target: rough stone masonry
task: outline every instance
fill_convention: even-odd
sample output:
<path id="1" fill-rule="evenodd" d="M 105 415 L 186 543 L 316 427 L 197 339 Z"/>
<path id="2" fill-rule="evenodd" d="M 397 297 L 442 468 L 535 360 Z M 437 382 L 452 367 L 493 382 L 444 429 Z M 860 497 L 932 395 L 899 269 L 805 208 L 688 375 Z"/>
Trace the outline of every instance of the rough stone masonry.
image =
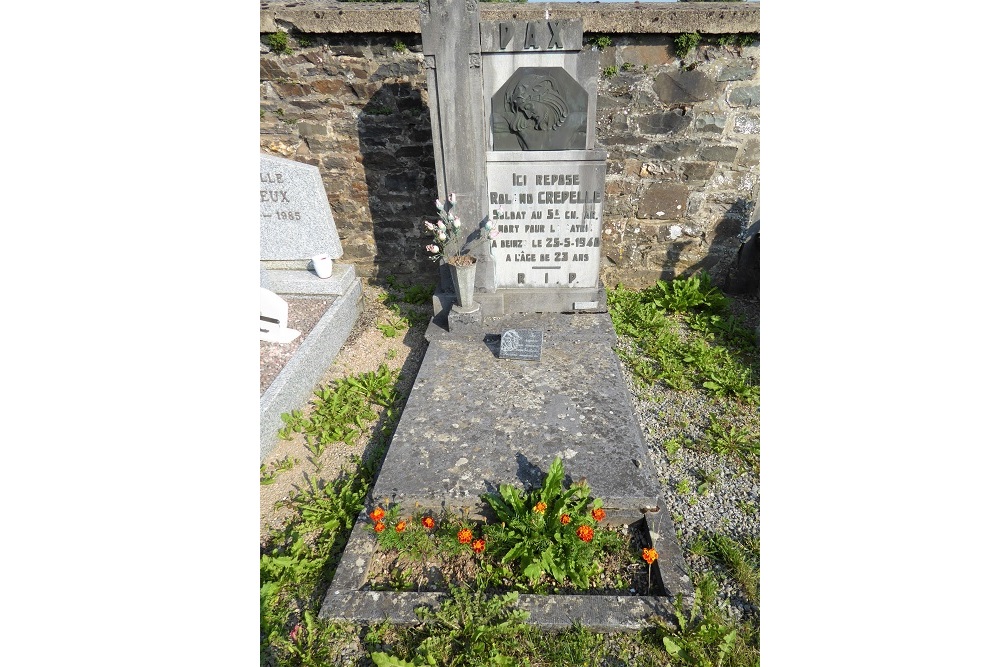
<path id="1" fill-rule="evenodd" d="M 760 121 L 760 41 L 742 47 L 724 37 L 731 34 L 754 35 L 759 31 L 759 5 L 752 3 L 591 4 L 547 3 L 540 5 L 482 5 L 483 21 L 522 20 L 582 19 L 585 45 L 598 59 L 595 148 L 608 151 L 599 273 L 604 284 L 643 287 L 658 279 L 706 269 L 721 283 L 735 270 L 740 233 L 748 227 L 759 177 Z M 319 166 L 344 249 L 344 261 L 355 264 L 359 275 L 436 282 L 438 268 L 425 257 L 419 224 L 422 217 L 433 217 L 437 189 L 424 58 L 420 44 L 418 10 L 414 5 L 371 5 L 311 1 L 261 4 L 261 151 Z M 679 33 L 700 33 L 700 44 L 682 56 L 674 42 Z M 278 54 L 267 38 L 278 30 L 289 33 L 290 51 Z"/>

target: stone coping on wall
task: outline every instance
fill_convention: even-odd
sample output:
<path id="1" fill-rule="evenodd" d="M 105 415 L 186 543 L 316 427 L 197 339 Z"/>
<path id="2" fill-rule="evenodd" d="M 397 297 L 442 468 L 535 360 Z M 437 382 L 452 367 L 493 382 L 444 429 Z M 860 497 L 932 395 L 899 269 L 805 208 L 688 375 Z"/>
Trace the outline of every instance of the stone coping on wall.
<path id="1" fill-rule="evenodd" d="M 532 3 L 480 3 L 481 21 L 499 21 L 513 19 L 531 21 L 551 19 L 582 19 L 584 33 L 649 33 L 674 34 L 697 32 L 704 34 L 758 33 L 760 29 L 760 4 L 755 2 L 618 3 L 584 2 Z M 303 33 L 419 33 L 418 3 L 370 3 L 338 2 L 334 0 L 304 0 L 306 1 L 260 2 L 260 33 L 293 30 Z"/>

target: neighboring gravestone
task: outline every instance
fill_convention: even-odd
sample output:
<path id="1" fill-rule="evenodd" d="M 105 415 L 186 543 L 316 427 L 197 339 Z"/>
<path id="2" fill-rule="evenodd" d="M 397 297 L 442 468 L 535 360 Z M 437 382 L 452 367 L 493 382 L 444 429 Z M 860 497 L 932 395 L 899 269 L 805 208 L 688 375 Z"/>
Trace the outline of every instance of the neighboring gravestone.
<path id="1" fill-rule="evenodd" d="M 261 154 L 260 159 L 260 260 L 307 260 L 314 256 L 325 253 L 336 259 L 342 256 L 343 252 L 318 167 L 282 158 Z"/>
<path id="2" fill-rule="evenodd" d="M 356 277 L 353 265 L 338 264 L 334 261 L 329 277 L 326 272 L 318 274 L 311 259 L 322 255 L 336 261 L 344 254 L 318 167 L 270 155 L 260 154 L 260 234 L 261 286 L 280 294 L 344 295 L 349 289 Z"/>
<path id="3" fill-rule="evenodd" d="M 319 380 L 335 359 L 359 316 L 362 290 L 353 265 L 332 262 L 344 255 L 318 167 L 268 155 L 260 154 L 260 231 L 261 333 L 262 345 L 284 344 L 296 339 L 298 348 L 260 397 L 260 451 L 262 461 L 277 445 L 277 433 L 282 425 L 281 414 L 303 408 Z M 299 339 L 295 330 L 287 328 L 288 306 L 280 295 L 333 297 L 332 303 L 316 324 Z M 313 257 L 319 266 L 313 267 Z"/>
<path id="4" fill-rule="evenodd" d="M 536 329 L 511 329 L 503 332 L 501 336 L 499 357 L 505 359 L 540 361 L 544 334 L 542 330 Z"/>

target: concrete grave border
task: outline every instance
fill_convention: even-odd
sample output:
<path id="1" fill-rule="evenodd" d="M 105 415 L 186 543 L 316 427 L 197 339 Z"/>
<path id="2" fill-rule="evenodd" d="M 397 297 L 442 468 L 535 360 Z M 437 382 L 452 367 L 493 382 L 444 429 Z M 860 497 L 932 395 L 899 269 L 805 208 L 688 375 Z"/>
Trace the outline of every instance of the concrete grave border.
<path id="1" fill-rule="evenodd" d="M 692 605 L 694 590 L 670 518 L 661 510 L 637 515 L 621 511 L 608 513 L 606 520 L 609 526 L 639 523 L 648 543 L 659 552 L 652 568 L 652 587 L 661 594 L 644 596 L 519 594 L 516 608 L 530 613 L 526 623 L 544 630 L 558 631 L 572 627 L 575 622 L 597 632 L 637 630 L 653 626 L 655 617 L 676 628 L 672 601 L 681 594 L 685 610 Z M 396 625 L 415 625 L 420 622 L 415 612 L 418 607 L 438 608 L 448 596 L 443 592 L 401 592 L 364 590 L 377 544 L 375 533 L 367 529 L 368 517 L 363 510 L 358 516 L 333 580 L 318 615 L 325 620 L 370 623 L 389 622 Z M 666 507 L 661 498 L 659 506 Z"/>
<path id="2" fill-rule="evenodd" d="M 291 358 L 267 388 L 260 399 L 260 456 L 262 462 L 277 444 L 277 432 L 283 425 L 281 415 L 304 407 L 320 379 L 333 362 L 349 335 L 360 313 L 362 290 L 360 280 L 355 278 L 342 296 L 338 296 L 309 333 Z"/>

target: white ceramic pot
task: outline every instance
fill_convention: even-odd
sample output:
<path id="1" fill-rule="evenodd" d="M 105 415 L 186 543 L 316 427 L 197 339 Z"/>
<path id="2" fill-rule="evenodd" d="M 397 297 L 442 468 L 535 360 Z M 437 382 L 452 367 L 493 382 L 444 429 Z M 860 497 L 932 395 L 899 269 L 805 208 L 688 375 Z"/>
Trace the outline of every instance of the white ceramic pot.
<path id="1" fill-rule="evenodd" d="M 322 254 L 312 257 L 313 268 L 319 278 L 324 279 L 331 278 L 333 271 L 333 261 L 329 254 Z"/>

